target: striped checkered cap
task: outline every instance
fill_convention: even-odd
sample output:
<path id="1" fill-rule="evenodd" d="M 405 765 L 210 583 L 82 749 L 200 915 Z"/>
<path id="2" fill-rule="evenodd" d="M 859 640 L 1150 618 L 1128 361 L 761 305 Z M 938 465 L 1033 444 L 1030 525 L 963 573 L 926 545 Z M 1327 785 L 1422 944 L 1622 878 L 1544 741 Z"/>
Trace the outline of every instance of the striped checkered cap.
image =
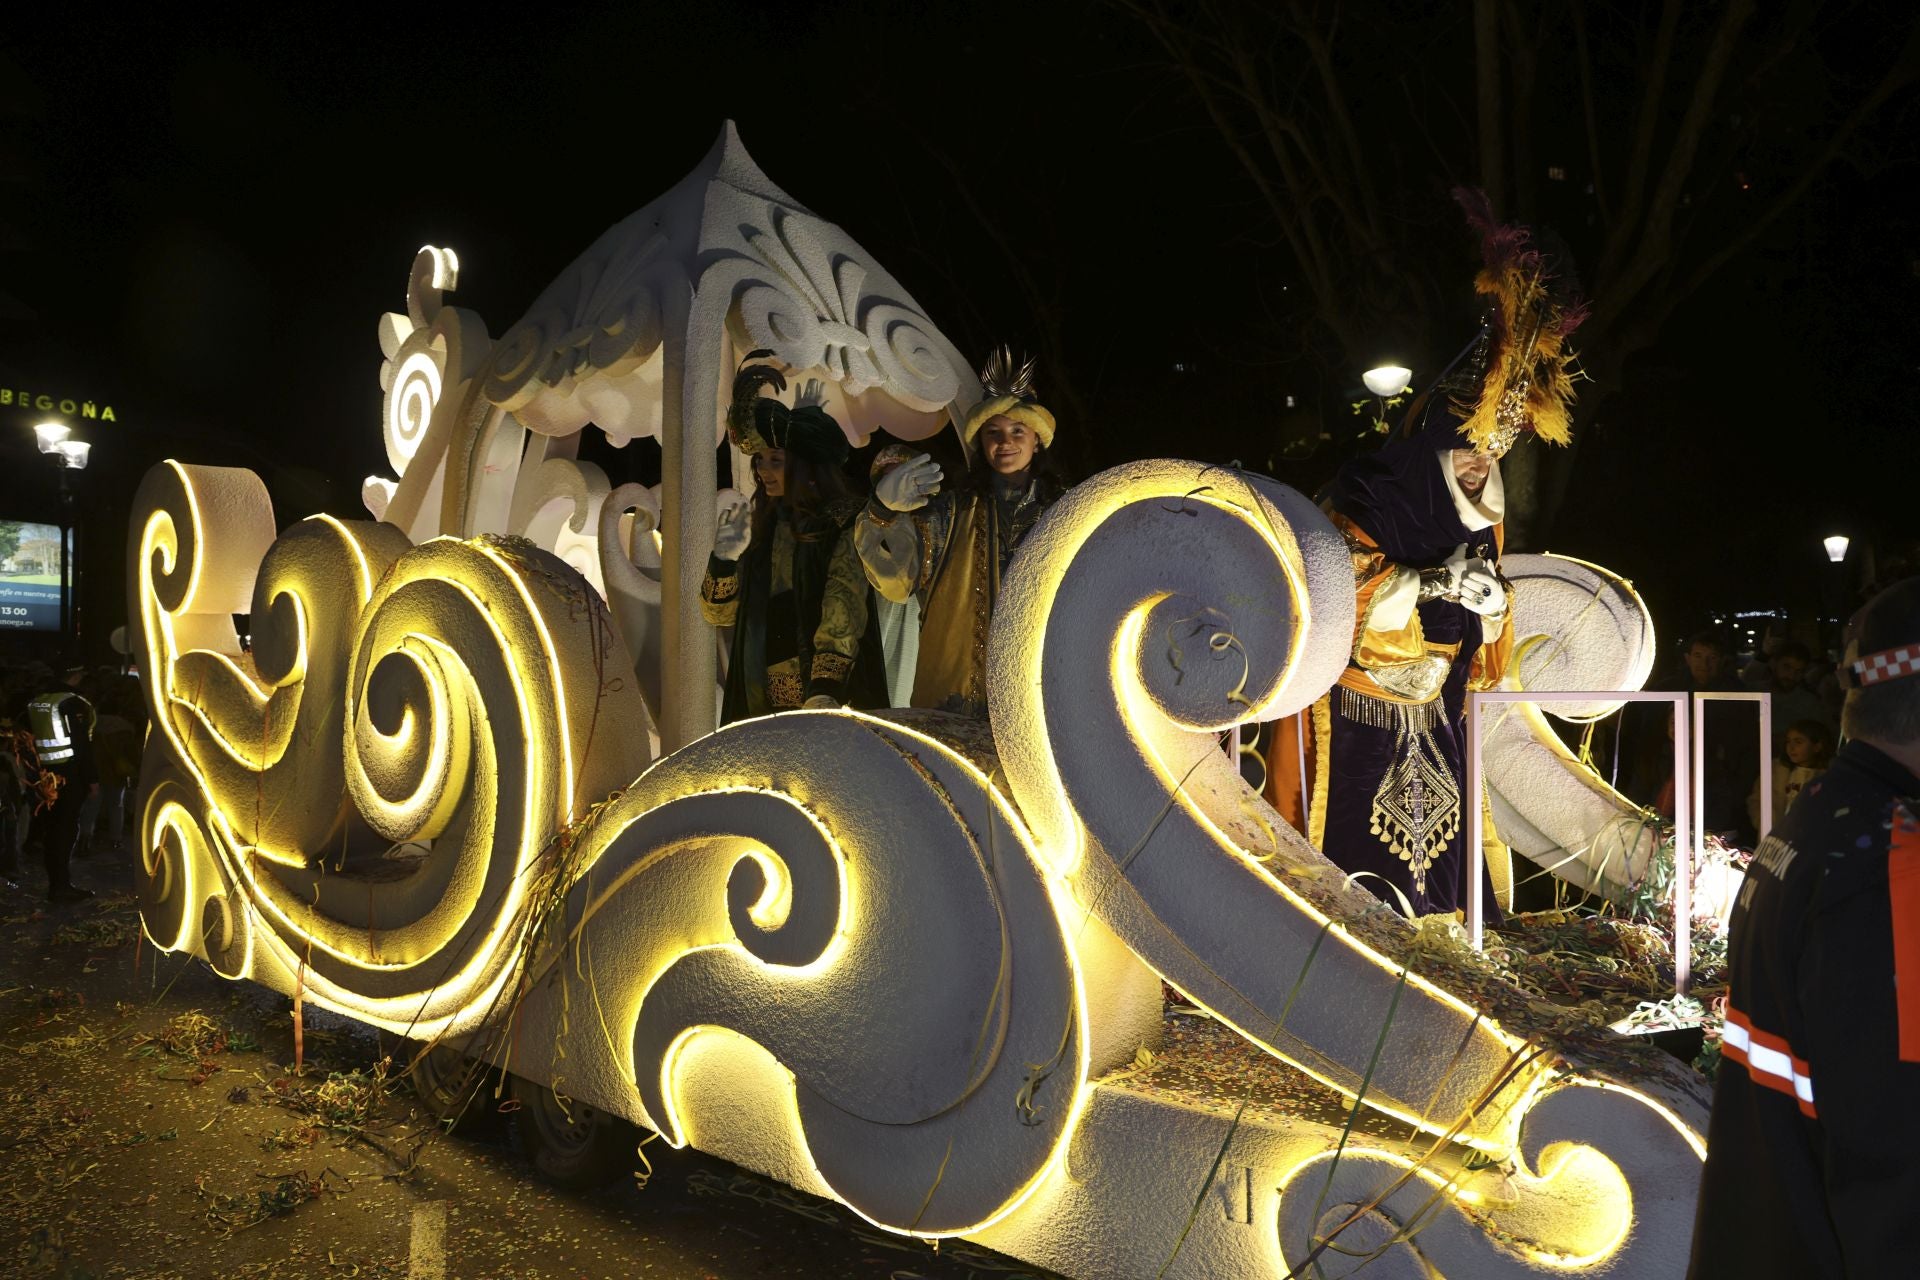
<path id="1" fill-rule="evenodd" d="M 1857 687 L 1866 687 L 1888 680 L 1920 673 L 1920 643 L 1883 651 L 1860 658 L 1847 665 L 1852 674 L 1852 684 Z"/>
<path id="2" fill-rule="evenodd" d="M 1904 579 L 1878 594 L 1856 614 L 1850 626 L 1849 656 L 1838 669 L 1843 684 L 1861 689 L 1893 679 L 1920 674 L 1920 576 Z"/>

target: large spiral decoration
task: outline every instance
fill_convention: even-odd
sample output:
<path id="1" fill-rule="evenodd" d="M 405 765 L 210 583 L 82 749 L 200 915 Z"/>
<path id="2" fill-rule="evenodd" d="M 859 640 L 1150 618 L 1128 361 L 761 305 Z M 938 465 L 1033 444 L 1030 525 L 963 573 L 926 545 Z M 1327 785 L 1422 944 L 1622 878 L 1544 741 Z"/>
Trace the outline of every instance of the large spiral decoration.
<path id="1" fill-rule="evenodd" d="M 522 1045 L 569 1044 L 557 1072 L 582 1096 L 617 1097 L 635 1088 L 649 1122 L 670 1139 L 767 1168 L 783 1130 L 775 1118 L 795 1108 L 808 1159 L 831 1192 L 876 1222 L 903 1231 L 944 1235 L 973 1229 L 1014 1207 L 1059 1154 L 1082 1104 L 1088 1065 L 1080 981 L 1050 890 L 1017 819 L 972 765 L 917 731 L 850 713 L 820 713 L 753 720 L 722 731 L 666 759 L 605 811 L 585 838 L 602 850 L 570 900 L 568 941 L 521 1026 Z M 746 1040 L 792 1077 L 785 1098 L 755 1098 L 765 1109 L 742 1109 L 742 1066 L 690 1070 L 690 1060 Z M 596 1041 L 631 1027 L 631 1083 L 592 1078 Z M 562 1000 L 558 991 L 591 970 L 604 1007 L 596 1015 L 583 989 Z M 561 1036 L 559 1018 L 570 1003 L 572 1036 Z"/>
<path id="2" fill-rule="evenodd" d="M 383 417 L 390 464 L 403 473 L 420 447 L 443 392 L 443 374 L 441 363 L 430 349 L 417 348 L 406 353 L 393 372 L 391 385 L 386 392 Z"/>
<path id="3" fill-rule="evenodd" d="M 211 929 L 223 955 L 243 936 L 252 955 L 309 985 L 317 997 L 379 1024 L 423 1034 L 484 1022 L 515 963 L 515 925 L 524 921 L 526 871 L 570 821 L 646 763 L 645 716 L 605 609 L 576 573 L 525 542 L 440 540 L 409 550 L 396 529 L 314 518 L 264 548 L 272 518 L 263 489 L 249 472 L 167 465 L 148 476 L 134 533 L 135 604 L 143 618 L 156 742 L 144 807 L 143 909 L 157 944 L 206 946 L 193 932 Z M 251 609 L 252 652 L 242 652 L 230 618 Z M 382 853 L 406 845 L 425 852 L 397 863 Z"/>
<path id="4" fill-rule="evenodd" d="M 1154 967 L 1256 1043 L 1376 1111 L 1507 1160 L 1529 1159 L 1523 1138 L 1544 1128 L 1546 1099 L 1566 1096 L 1551 1054 L 1539 1055 L 1453 995 L 1407 971 L 1404 925 L 1339 885 L 1339 873 L 1248 789 L 1209 731 L 1231 723 L 1285 713 L 1332 683 L 1353 628 L 1351 571 L 1336 533 L 1304 498 L 1268 481 L 1184 464 L 1157 462 L 1114 469 L 1075 489 L 1048 513 L 1019 553 L 990 638 L 991 694 L 1000 759 L 1042 846 L 1072 875 L 1077 897 Z M 1653 1085 L 1668 1102 L 1626 1088 L 1585 1091 L 1583 1120 L 1566 1137 L 1605 1164 L 1609 1130 L 1660 1131 L 1662 1142 L 1621 1145 L 1634 1187 L 1665 1181 L 1680 1204 L 1697 1169 L 1698 1133 L 1669 1106 L 1698 1107 L 1681 1087 Z"/>
<path id="5" fill-rule="evenodd" d="M 603 608 L 583 582 L 553 557 L 522 542 L 442 539 L 417 547 L 392 565 L 369 603 L 356 639 L 346 702 L 346 787 L 358 814 L 383 842 L 427 845 L 428 853 L 404 879 L 373 894 L 351 877 L 289 871 L 257 883 L 272 918 L 314 944 L 311 961 L 315 991 L 334 990 L 370 1020 L 427 1034 L 471 1028 L 496 1013 L 503 982 L 522 957 L 515 953 L 535 864 L 569 821 L 645 763 L 643 719 Z"/>
<path id="6" fill-rule="evenodd" d="M 1412 977 L 1402 992 L 1395 963 L 1328 918 L 1330 909 L 1363 916 L 1371 907 L 1337 891 L 1338 872 L 1248 789 L 1213 733 L 1239 721 L 1284 715 L 1319 695 L 1344 665 L 1354 617 L 1350 561 L 1332 525 L 1302 496 L 1264 479 L 1181 463 L 1153 462 L 1108 471 L 1070 492 L 1029 536 L 994 620 L 988 660 L 995 735 L 1011 785 L 1044 847 L 1074 874 L 1077 896 L 1158 971 L 1255 1041 L 1337 1089 L 1356 1095 L 1382 1026 L 1391 1028 L 1367 1092 L 1368 1104 L 1420 1125 L 1475 1109 L 1470 1138 L 1499 1145 L 1506 1111 L 1527 1081 L 1518 1075 L 1493 1103 L 1479 1095 L 1505 1072 L 1516 1042 L 1431 985 Z"/>
<path id="7" fill-rule="evenodd" d="M 407 543 L 391 526 L 340 523 L 324 516 L 300 523 L 266 549 L 272 526 L 264 492 L 250 472 L 167 464 L 150 474 L 136 502 L 151 513 L 134 531 L 133 607 L 142 618 L 152 722 L 178 766 L 218 807 L 235 843 L 263 859 L 296 866 L 335 840 L 345 811 L 338 752 L 346 646 L 375 579 Z M 231 620 L 236 613 L 250 616 L 251 643 L 244 649 Z M 234 561 L 256 547 L 265 553 L 250 564 Z"/>

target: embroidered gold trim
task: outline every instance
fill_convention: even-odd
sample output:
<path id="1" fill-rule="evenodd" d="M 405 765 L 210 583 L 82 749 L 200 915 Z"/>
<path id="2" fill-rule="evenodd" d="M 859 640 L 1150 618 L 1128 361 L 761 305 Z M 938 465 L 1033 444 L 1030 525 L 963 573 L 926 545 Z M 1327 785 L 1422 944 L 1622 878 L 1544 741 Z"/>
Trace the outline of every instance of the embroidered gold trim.
<path id="1" fill-rule="evenodd" d="M 723 578 L 718 577 L 709 579 L 712 588 L 704 594 L 709 603 L 723 603 L 734 598 L 739 592 L 739 577 L 737 573 Z"/>
<path id="2" fill-rule="evenodd" d="M 1426 708 L 1384 703 L 1391 708 L 1396 718 L 1393 763 L 1383 776 L 1372 800 L 1369 829 L 1402 861 L 1408 864 L 1415 895 L 1425 895 L 1428 870 L 1460 829 L 1462 795 L 1429 725 L 1420 724 L 1420 715 Z"/>
<path id="3" fill-rule="evenodd" d="M 1313 791 L 1307 816 L 1308 838 L 1313 847 L 1324 852 L 1326 817 L 1330 783 L 1331 693 L 1320 696 L 1310 709 L 1315 748 Z"/>
<path id="4" fill-rule="evenodd" d="M 775 710 L 790 710 L 800 707 L 805 699 L 804 685 L 796 659 L 788 659 L 768 669 L 766 677 L 766 682 L 769 705 Z"/>
<path id="5" fill-rule="evenodd" d="M 1405 724 L 1427 733 L 1439 725 L 1442 707 L 1439 701 L 1411 704 L 1373 697 L 1344 685 L 1336 687 L 1339 696 L 1338 709 L 1345 718 L 1373 728 L 1397 731 Z"/>
<path id="6" fill-rule="evenodd" d="M 850 673 L 853 663 L 852 659 L 840 654 L 829 652 L 816 652 L 813 657 L 811 673 L 814 680 L 844 681 Z"/>

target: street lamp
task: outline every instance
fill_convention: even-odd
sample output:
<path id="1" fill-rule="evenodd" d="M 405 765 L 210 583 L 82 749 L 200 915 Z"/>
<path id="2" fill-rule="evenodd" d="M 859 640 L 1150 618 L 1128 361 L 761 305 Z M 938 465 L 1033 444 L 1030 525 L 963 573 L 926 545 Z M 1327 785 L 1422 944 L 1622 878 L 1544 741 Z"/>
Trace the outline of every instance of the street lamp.
<path id="1" fill-rule="evenodd" d="M 48 421 L 35 425 L 34 430 L 40 452 L 47 454 L 56 452 L 62 443 L 68 439 L 71 434 L 71 429 L 63 423 Z"/>
<path id="2" fill-rule="evenodd" d="M 1383 365 L 1367 370 L 1362 376 L 1363 383 L 1370 392 L 1381 399 L 1394 397 L 1409 389 L 1412 371 L 1404 366 Z"/>
<path id="3" fill-rule="evenodd" d="M 1849 536 L 1836 534 L 1823 538 L 1823 543 L 1830 562 L 1838 564 L 1844 561 L 1850 544 Z"/>
<path id="4" fill-rule="evenodd" d="M 63 467 L 72 470 L 83 470 L 87 465 L 91 447 L 89 442 L 73 440 L 63 440 L 57 447 L 56 452 L 60 455 Z"/>
<path id="5" fill-rule="evenodd" d="M 1410 388 L 1411 370 L 1401 366 L 1381 365 L 1365 371 L 1362 375 L 1363 386 L 1376 398 L 1377 414 L 1370 426 L 1375 433 L 1386 435 L 1390 429 L 1386 417 L 1388 409 L 1397 403 L 1397 398 Z M 1357 414 L 1365 403 L 1361 402 L 1354 405 L 1354 410 Z"/>

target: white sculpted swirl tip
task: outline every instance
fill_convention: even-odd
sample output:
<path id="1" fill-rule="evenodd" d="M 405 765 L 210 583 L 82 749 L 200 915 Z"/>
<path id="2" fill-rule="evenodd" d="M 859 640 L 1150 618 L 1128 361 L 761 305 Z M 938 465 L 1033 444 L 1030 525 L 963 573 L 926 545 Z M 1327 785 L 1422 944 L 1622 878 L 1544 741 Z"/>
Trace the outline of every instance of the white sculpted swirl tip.
<path id="1" fill-rule="evenodd" d="M 385 437 L 391 462 L 402 475 L 423 440 L 443 391 L 443 372 L 431 350 L 415 348 L 404 355 L 394 372 L 384 408 Z"/>
<path id="2" fill-rule="evenodd" d="M 569 904 L 571 938 L 549 981 L 590 969 L 613 1034 L 632 1018 L 631 1081 L 646 1115 L 668 1138 L 766 1169 L 765 1148 L 792 1115 L 817 1176 L 864 1216 L 895 1229 L 940 1235 L 971 1230 L 1018 1205 L 1056 1158 L 1079 1115 L 1087 1073 L 1082 992 L 1070 944 L 1020 823 L 978 772 L 932 738 L 851 713 L 797 713 L 740 723 L 674 753 L 609 806 L 586 836 L 601 852 Z M 737 1077 L 685 1076 L 683 1059 L 714 1038 L 745 1037 L 792 1074 L 788 1096 L 740 1118 Z M 522 1043 L 557 1041 L 560 999 L 551 991 L 526 1006 Z M 583 1092 L 600 1033 L 575 1016 L 565 1060 Z"/>
<path id="3" fill-rule="evenodd" d="M 1586 722 L 1612 714 L 1624 705 L 1616 701 L 1493 704 L 1484 708 L 1483 756 L 1488 793 L 1499 835 L 1513 850 L 1585 890 L 1622 900 L 1640 880 L 1661 839 L 1657 823 L 1564 745 L 1548 718 Z M 1640 689 L 1650 672 L 1655 650 L 1652 618 L 1630 583 L 1598 566 L 1558 555 L 1509 556 L 1503 569 L 1513 585 L 1515 648 L 1504 688 L 1540 693 Z"/>
<path id="4" fill-rule="evenodd" d="M 1019 551 L 993 622 L 989 653 L 991 706 L 1001 763 L 1047 855 L 1073 871 L 1076 895 L 1148 963 L 1254 1041 L 1342 1091 L 1356 1095 L 1383 1025 L 1391 1028 L 1366 1103 L 1424 1128 L 1444 1127 L 1506 1073 L 1514 1042 L 1461 1003 L 1415 976 L 1399 991 L 1397 965 L 1336 922 L 1374 910 L 1368 895 L 1339 888 L 1341 874 L 1247 787 L 1211 732 L 1236 721 L 1285 713 L 1312 702 L 1344 667 L 1354 620 L 1352 569 L 1340 536 L 1307 499 L 1270 481 L 1192 464 L 1153 462 L 1117 468 L 1075 488 L 1042 519 Z M 1499 1148 L 1509 1139 L 1503 1116 L 1530 1078 L 1522 1072 L 1469 1125 L 1467 1140 Z"/>
<path id="5" fill-rule="evenodd" d="M 1521 1120 L 1521 1140 L 1505 1165 L 1469 1171 L 1451 1153 L 1427 1162 L 1404 1150 L 1380 1150 L 1359 1144 L 1299 1163 L 1283 1179 L 1277 1227 L 1283 1262 L 1298 1275 L 1315 1274 L 1310 1258 L 1330 1275 L 1354 1274 L 1355 1259 L 1393 1252 L 1412 1255 L 1411 1273 L 1464 1280 L 1517 1280 L 1544 1272 L 1630 1276 L 1667 1274 L 1686 1257 L 1702 1148 L 1698 1133 L 1667 1108 L 1642 1095 L 1609 1086 L 1565 1080 L 1543 1092 Z"/>

